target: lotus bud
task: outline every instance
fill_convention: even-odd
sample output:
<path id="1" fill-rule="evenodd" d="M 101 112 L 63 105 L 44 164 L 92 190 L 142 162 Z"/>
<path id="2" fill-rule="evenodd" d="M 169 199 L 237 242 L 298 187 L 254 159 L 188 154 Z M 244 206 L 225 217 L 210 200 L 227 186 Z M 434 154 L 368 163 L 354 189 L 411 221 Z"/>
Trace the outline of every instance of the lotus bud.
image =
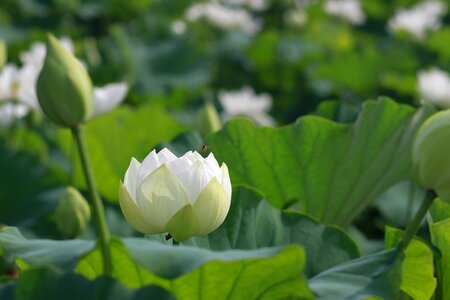
<path id="1" fill-rule="evenodd" d="M 425 189 L 433 190 L 443 201 L 450 202 L 450 155 L 448 155 L 450 148 L 450 110 L 446 110 L 437 113 L 426 120 L 419 129 L 414 140 L 412 156 L 413 160 L 413 178 L 418 185 Z"/>
<path id="2" fill-rule="evenodd" d="M 202 135 L 206 136 L 207 134 L 215 132 L 221 129 L 222 125 L 217 111 L 212 103 L 206 102 L 204 106 L 200 108 L 196 114 L 194 122 L 195 127 Z"/>
<path id="3" fill-rule="evenodd" d="M 72 127 L 77 125 L 88 119 L 93 113 L 94 108 L 93 89 L 91 80 L 86 70 L 78 60 L 66 49 L 62 45 L 53 35 L 49 34 L 47 42 L 47 52 L 43 67 L 37 81 L 37 94 L 40 105 L 45 115 L 52 121 L 62 127 Z"/>
<path id="4" fill-rule="evenodd" d="M 85 198 L 81 195 L 79 191 L 72 187 L 67 187 L 65 193 L 59 201 L 56 211 L 56 224 L 59 231 L 67 238 L 74 238 L 85 231 L 90 221 L 91 215 L 90 208 Z"/>
<path id="5" fill-rule="evenodd" d="M 137 230 L 145 234 L 169 233 L 177 242 L 181 242 L 193 236 L 201 236 L 210 233 L 222 224 L 229 210 L 231 202 L 231 183 L 226 164 L 219 165 L 212 153 L 205 159 L 199 153 L 190 151 L 181 157 L 177 157 L 165 148 L 158 153 L 154 150 L 148 154 L 142 163 L 133 158 L 125 175 L 124 184 L 120 183 L 119 200 L 122 211 L 128 222 Z"/>

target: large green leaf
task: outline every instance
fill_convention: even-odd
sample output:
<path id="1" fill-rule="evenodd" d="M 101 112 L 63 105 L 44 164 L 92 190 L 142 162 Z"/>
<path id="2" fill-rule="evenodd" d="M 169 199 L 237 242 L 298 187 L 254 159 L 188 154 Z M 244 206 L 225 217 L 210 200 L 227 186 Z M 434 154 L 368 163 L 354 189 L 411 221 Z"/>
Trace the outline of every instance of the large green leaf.
<path id="1" fill-rule="evenodd" d="M 124 174 L 130 162 L 132 155 L 141 161 L 149 151 L 159 142 L 163 140 L 169 140 L 182 131 L 183 127 L 167 114 L 161 107 L 155 106 L 144 106 L 137 109 L 131 109 L 127 107 L 122 107 L 110 113 L 90 121 L 86 127 L 86 133 L 89 153 L 100 192 L 103 196 L 112 201 L 117 201 L 118 197 L 118 186 L 119 180 L 123 179 Z M 66 151 L 69 156 L 75 151 L 69 131 L 65 130 L 62 134 L 62 142 Z M 81 187 L 85 186 L 84 176 L 82 175 L 80 163 L 76 163 L 76 167 L 74 171 L 75 182 Z"/>
<path id="2" fill-rule="evenodd" d="M 270 299 L 277 298 L 313 299 L 303 273 L 305 262 L 305 251 L 296 245 L 249 250 L 214 251 L 187 246 L 178 246 L 166 245 L 159 242 L 140 238 L 127 238 L 122 241 L 114 238 L 111 245 L 113 254 L 114 276 L 128 287 L 137 287 L 152 283 L 159 285 L 173 292 L 178 299 L 191 299 L 195 294 L 202 298 L 233 299 Z M 78 261 L 80 255 L 86 253 L 88 244 L 92 248 L 93 242 L 76 240 L 68 241 L 26 240 L 15 230 L 8 228 L 6 232 L 0 232 L 0 243 L 7 257 L 18 258 L 27 264 L 26 269 L 44 265 L 71 269 L 73 262 Z M 102 266 L 98 251 L 94 249 L 79 261 L 76 272 L 90 279 L 100 277 Z"/>
<path id="3" fill-rule="evenodd" d="M 401 281 L 401 268 L 403 256 L 394 250 L 388 250 L 354 260 L 332 268 L 312 278 L 309 282 L 311 288 L 319 300 L 325 300 L 344 299 L 350 300 L 368 299 L 364 297 L 379 297 L 382 299 L 397 299 L 399 292 Z"/>
<path id="4" fill-rule="evenodd" d="M 434 276 L 433 253 L 429 247 L 423 242 L 418 239 L 413 239 L 406 249 L 405 252 L 405 258 L 402 267 L 402 275 L 401 290 L 415 300 L 431 299 L 432 296 L 436 287 L 436 279 Z M 387 227 L 386 230 L 385 247 L 389 249 L 396 246 L 403 236 L 403 231 L 391 227 Z"/>
<path id="5" fill-rule="evenodd" d="M 136 290 L 127 288 L 122 285 L 118 282 L 108 277 L 99 277 L 92 281 L 86 279 L 78 275 L 71 273 L 65 273 L 52 269 L 38 268 L 27 270 L 22 272 L 17 282 L 11 282 L 4 286 L 0 286 L 0 298 L 3 300 L 10 300 L 14 299 L 21 300 L 62 300 L 77 300 L 81 299 L 86 300 L 117 300 L 174 299 L 167 291 L 160 287 L 154 286 L 148 286 Z"/>
<path id="6" fill-rule="evenodd" d="M 80 257 L 94 248 L 95 244 L 93 241 L 77 240 L 68 240 L 64 241 L 46 240 L 43 239 L 39 240 L 25 239 L 15 227 L 5 227 L 0 229 L 0 247 L 6 259 L 10 261 L 19 258 L 27 265 L 36 266 L 55 266 L 65 269 L 69 269 L 75 266 L 79 258 Z"/>
<path id="7" fill-rule="evenodd" d="M 279 128 L 259 128 L 247 120 L 232 120 L 219 132 L 206 139 L 219 160 L 226 162 L 229 168 L 233 184 L 246 184 L 257 188 L 262 191 L 269 201 L 277 207 L 282 207 L 294 201 L 301 201 L 301 210 L 326 223 L 347 225 L 382 192 L 395 183 L 408 177 L 411 165 L 410 150 L 412 139 L 417 129 L 425 118 L 431 114 L 432 108 L 423 108 L 416 112 L 412 107 L 398 104 L 391 100 L 384 98 L 377 101 L 366 101 L 357 120 L 353 125 L 340 124 L 317 116 L 308 116 L 300 118 L 296 124 Z"/>
<path id="8" fill-rule="evenodd" d="M 163 286 L 170 290 L 178 299 L 273 299 L 279 299 L 314 299 L 302 274 L 305 263 L 305 255 L 301 248 L 294 246 L 290 246 L 283 248 L 268 248 L 253 250 L 233 250 L 217 252 L 185 246 L 169 247 L 154 241 L 139 239 L 125 239 L 124 242 L 136 262 L 157 274 L 167 278 L 173 278 Z"/>
<path id="9" fill-rule="evenodd" d="M 359 257 L 359 251 L 356 245 L 348 235 L 337 227 L 323 225 L 305 215 L 295 212 L 283 212 L 270 206 L 257 191 L 244 187 L 234 188 L 232 203 L 229 213 L 224 223 L 217 230 L 205 237 L 194 237 L 183 243 L 216 250 L 237 249 L 254 249 L 284 245 L 293 243 L 301 245 L 305 250 L 307 257 L 305 271 L 306 276 L 310 277 L 338 264 Z"/>

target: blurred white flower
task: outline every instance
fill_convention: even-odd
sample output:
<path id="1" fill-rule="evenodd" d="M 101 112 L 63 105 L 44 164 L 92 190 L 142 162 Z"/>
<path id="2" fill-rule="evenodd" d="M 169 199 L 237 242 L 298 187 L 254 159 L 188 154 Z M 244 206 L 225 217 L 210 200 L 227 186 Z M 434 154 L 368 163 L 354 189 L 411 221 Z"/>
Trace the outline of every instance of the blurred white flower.
<path id="1" fill-rule="evenodd" d="M 184 21 L 180 20 L 175 20 L 171 25 L 171 29 L 174 33 L 179 34 L 179 35 L 184 33 L 186 30 L 186 23 Z"/>
<path id="2" fill-rule="evenodd" d="M 4 102 L 4 103 L 0 101 L 0 127 L 9 126 L 15 121 L 13 120 L 18 119 L 24 117 L 29 111 L 29 107 L 19 102 Z"/>
<path id="3" fill-rule="evenodd" d="M 272 104 L 272 97 L 268 94 L 256 95 L 251 87 L 245 87 L 238 91 L 220 91 L 218 95 L 219 100 L 224 110 L 224 111 L 221 115 L 223 120 L 225 121 L 232 117 L 239 116 L 246 116 L 252 119 L 262 126 L 271 126 L 275 125 L 275 120 L 267 113 L 270 111 Z"/>
<path id="4" fill-rule="evenodd" d="M 93 93 L 94 99 L 94 114 L 95 116 L 103 114 L 113 109 L 119 105 L 125 98 L 127 94 L 128 90 L 128 85 L 124 82 L 119 82 L 117 83 L 111 83 L 106 85 L 102 87 L 94 87 Z"/>
<path id="5" fill-rule="evenodd" d="M 169 150 L 165 148 L 158 153 L 154 150 L 148 154 L 142 163 L 132 158 L 124 178 L 124 184 L 120 183 L 119 196 L 119 202 L 123 213 L 128 222 L 138 231 L 148 234 L 153 234 L 169 232 L 177 242 L 181 242 L 192 236 L 208 234 L 222 224 L 230 208 L 232 189 L 228 169 L 224 162 L 220 167 L 212 152 L 207 158 L 203 158 L 199 153 L 190 151 L 178 158 Z"/>
<path id="6" fill-rule="evenodd" d="M 327 0 L 325 4 L 325 11 L 330 15 L 338 17 L 343 19 L 353 24 L 359 25 L 364 23 L 366 20 L 366 16 L 362 8 L 361 4 L 359 0 Z"/>
<path id="7" fill-rule="evenodd" d="M 446 7 L 441 1 L 425 1 L 409 9 L 399 10 L 388 22 L 388 29 L 392 32 L 405 31 L 412 35 L 415 39 L 420 40 L 424 39 L 429 31 L 438 30 L 441 26 L 441 18 L 446 12 Z"/>
<path id="8" fill-rule="evenodd" d="M 262 25 L 253 18 L 246 10 L 237 8 L 230 8 L 221 4 L 216 1 L 212 1 L 212 2 L 195 4 L 188 9 L 186 13 L 186 19 L 189 21 L 196 21 L 200 19 L 205 19 L 212 24 L 222 29 L 229 29 L 238 28 L 248 34 L 253 34 L 259 31 Z"/>
<path id="9" fill-rule="evenodd" d="M 290 10 L 285 13 L 284 17 L 285 21 L 293 27 L 298 27 L 298 28 L 302 27 L 307 23 L 308 19 L 307 13 L 303 7 L 297 7 L 295 8 Z"/>
<path id="10" fill-rule="evenodd" d="M 223 3 L 235 6 L 245 6 L 253 10 L 257 11 L 264 10 L 266 9 L 268 5 L 266 1 L 267 0 L 223 0 Z"/>
<path id="11" fill-rule="evenodd" d="M 418 86 L 419 92 L 423 100 L 431 103 L 441 108 L 445 108 L 446 109 L 450 108 L 450 76 L 448 73 L 441 70 L 437 68 L 433 68 L 427 71 L 420 71 L 418 74 Z"/>

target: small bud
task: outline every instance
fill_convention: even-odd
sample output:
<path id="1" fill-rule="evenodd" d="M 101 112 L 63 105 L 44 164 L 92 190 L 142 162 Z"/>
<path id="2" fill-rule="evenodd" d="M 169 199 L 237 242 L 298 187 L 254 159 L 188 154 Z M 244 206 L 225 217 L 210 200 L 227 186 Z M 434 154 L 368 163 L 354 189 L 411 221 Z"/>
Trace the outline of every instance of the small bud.
<path id="1" fill-rule="evenodd" d="M 195 116 L 194 125 L 197 130 L 204 136 L 208 135 L 207 134 L 215 132 L 221 129 L 222 125 L 217 111 L 212 103 L 206 101 L 205 105 L 200 108 L 197 112 Z"/>
<path id="2" fill-rule="evenodd" d="M 435 191 L 442 200 L 450 203 L 450 155 L 448 155 L 450 148 L 450 110 L 445 110 L 435 114 L 425 121 L 417 133 L 414 140 L 412 156 L 413 162 L 413 178 L 418 185 L 422 188 Z"/>
<path id="3" fill-rule="evenodd" d="M 49 34 L 47 41 L 47 52 L 43 67 L 37 82 L 37 94 L 40 105 L 45 115 L 53 122 L 63 127 L 72 127 L 88 119 L 93 113 L 94 106 L 92 82 L 87 72 L 80 62 L 67 50 L 61 44 L 53 35 Z"/>
<path id="4" fill-rule="evenodd" d="M 56 209 L 56 224 L 58 229 L 65 237 L 69 238 L 73 238 L 77 236 L 86 230 L 88 224 L 89 224 L 91 215 L 90 208 L 85 198 L 81 195 L 79 191 L 74 188 L 69 186 L 67 187 L 64 195 L 59 201 L 58 205 Z"/>

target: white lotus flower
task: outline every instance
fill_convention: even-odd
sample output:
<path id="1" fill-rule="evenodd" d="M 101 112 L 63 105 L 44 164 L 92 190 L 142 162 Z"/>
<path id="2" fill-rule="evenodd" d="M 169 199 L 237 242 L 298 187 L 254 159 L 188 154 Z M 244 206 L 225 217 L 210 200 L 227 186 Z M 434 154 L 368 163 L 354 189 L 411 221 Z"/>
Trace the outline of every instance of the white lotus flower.
<path id="1" fill-rule="evenodd" d="M 441 108 L 445 108 L 446 109 L 450 108 L 450 76 L 448 73 L 437 68 L 433 68 L 428 71 L 422 71 L 418 73 L 418 86 L 419 92 L 424 101 L 427 101 Z"/>
<path id="2" fill-rule="evenodd" d="M 325 11 L 330 15 L 338 17 L 343 19 L 353 24 L 359 25 L 364 23 L 366 19 L 366 16 L 361 6 L 360 1 L 356 0 L 328 0 L 325 4 Z"/>
<path id="3" fill-rule="evenodd" d="M 237 8 L 229 8 L 216 1 L 211 2 L 195 4 L 188 9 L 186 13 L 186 19 L 189 21 L 195 21 L 201 19 L 205 19 L 212 24 L 220 28 L 225 29 L 240 28 L 244 33 L 253 34 L 259 31 L 262 25 L 253 18 L 246 10 Z"/>
<path id="4" fill-rule="evenodd" d="M 98 115 L 103 114 L 113 109 L 119 105 L 125 98 L 127 94 L 128 90 L 128 85 L 124 82 L 120 82 L 116 83 L 111 83 L 102 87 L 94 87 L 93 93 L 94 99 L 94 115 Z"/>
<path id="5" fill-rule="evenodd" d="M 224 111 L 221 115 L 224 121 L 236 116 L 246 116 L 252 119 L 262 126 L 271 126 L 275 125 L 275 121 L 267 112 L 271 109 L 272 103 L 272 97 L 268 94 L 256 95 L 251 87 L 245 87 L 238 91 L 220 91 L 218 95 L 219 99 Z"/>
<path id="6" fill-rule="evenodd" d="M 199 153 L 190 151 L 178 158 L 166 148 L 158 153 L 154 150 L 150 152 L 141 164 L 133 157 L 124 178 L 124 183 L 120 185 L 119 199 L 121 208 L 127 221 L 137 230 L 146 234 L 155 234 L 169 232 L 176 241 L 181 242 L 192 236 L 208 234 L 222 224 L 229 210 L 231 201 L 231 183 L 226 164 L 219 166 L 213 154 L 204 159 Z"/>
<path id="7" fill-rule="evenodd" d="M 424 39 L 429 31 L 438 30 L 441 26 L 441 17 L 446 13 L 446 8 L 442 2 L 438 1 L 425 1 L 409 9 L 401 10 L 397 11 L 395 15 L 388 21 L 388 29 L 392 32 L 405 31 L 412 35 L 415 39 L 420 40 Z"/>

